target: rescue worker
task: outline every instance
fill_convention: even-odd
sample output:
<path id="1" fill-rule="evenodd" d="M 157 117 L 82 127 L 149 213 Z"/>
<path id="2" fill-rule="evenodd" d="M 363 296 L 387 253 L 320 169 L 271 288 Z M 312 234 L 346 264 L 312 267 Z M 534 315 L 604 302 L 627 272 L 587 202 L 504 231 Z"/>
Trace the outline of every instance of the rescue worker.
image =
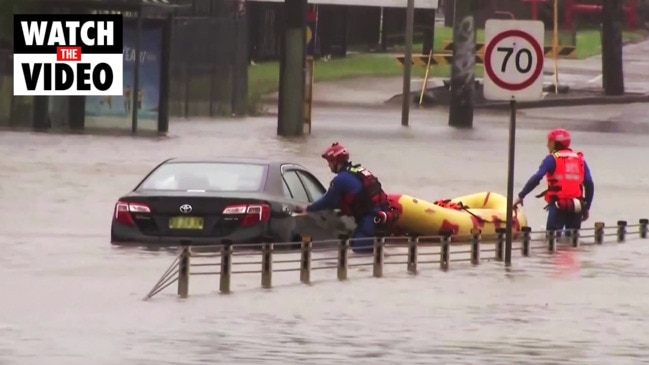
<path id="1" fill-rule="evenodd" d="M 514 208 L 523 204 L 524 198 L 539 184 L 541 179 L 545 176 L 549 187 L 536 197 L 544 197 L 548 204 L 545 208 L 548 212 L 546 231 L 555 231 L 559 237 L 563 229 L 570 230 L 581 228 L 581 222 L 587 220 L 594 195 L 594 183 L 588 166 L 581 152 L 575 152 L 570 148 L 571 142 L 570 133 L 564 129 L 552 129 L 547 136 L 547 145 L 549 153 L 542 162 L 538 170 L 527 182 L 519 194 L 514 204 Z M 566 237 L 571 233 L 567 230 Z"/>
<path id="2" fill-rule="evenodd" d="M 332 180 L 326 193 L 318 200 L 305 207 L 299 207 L 296 212 L 313 212 L 323 210 L 340 208 L 343 215 L 354 217 L 356 226 L 351 238 L 352 251 L 356 253 L 373 253 L 373 238 L 377 232 L 375 218 L 389 211 L 389 205 L 387 196 L 377 178 L 369 171 L 359 165 L 351 164 L 349 154 L 345 147 L 336 142 L 325 150 L 322 156 L 328 163 L 330 170 L 337 175 Z"/>

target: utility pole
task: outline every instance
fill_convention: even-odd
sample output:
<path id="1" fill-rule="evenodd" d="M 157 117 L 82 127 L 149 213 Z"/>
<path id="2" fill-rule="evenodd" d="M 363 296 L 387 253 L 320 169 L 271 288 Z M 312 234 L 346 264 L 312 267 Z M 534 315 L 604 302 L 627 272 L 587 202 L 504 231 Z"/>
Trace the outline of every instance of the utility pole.
<path id="1" fill-rule="evenodd" d="M 403 70 L 402 113 L 401 122 L 402 126 L 409 126 L 409 116 L 410 102 L 412 104 L 410 83 L 411 81 L 412 55 L 414 24 L 414 0 L 408 0 L 407 4 L 405 42 L 406 43 Z"/>
<path id="2" fill-rule="evenodd" d="M 476 41 L 475 12 L 477 8 L 477 0 L 462 0 L 460 1 L 455 1 L 454 23 L 453 32 L 453 56 L 450 86 L 450 91 L 449 126 L 460 128 L 473 128 L 475 81 L 475 57 Z"/>
<path id="3" fill-rule="evenodd" d="M 306 30 L 307 0 L 284 0 L 284 25 L 282 31 L 280 63 L 277 135 L 287 137 L 300 136 L 304 135 L 305 101 L 305 78 L 306 56 Z"/>
<path id="4" fill-rule="evenodd" d="M 624 81 L 623 60 L 623 41 L 622 37 L 623 17 L 622 0 L 603 0 L 602 7 L 602 28 L 601 32 L 602 52 L 602 85 L 605 95 L 623 95 L 625 91 Z"/>

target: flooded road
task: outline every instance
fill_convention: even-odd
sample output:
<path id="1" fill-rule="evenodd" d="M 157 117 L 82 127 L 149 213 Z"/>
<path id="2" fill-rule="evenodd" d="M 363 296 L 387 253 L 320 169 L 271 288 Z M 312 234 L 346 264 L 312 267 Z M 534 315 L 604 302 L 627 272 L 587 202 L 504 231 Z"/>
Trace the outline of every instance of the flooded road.
<path id="1" fill-rule="evenodd" d="M 260 290 L 258 275 L 234 277 L 232 297 L 218 296 L 216 277 L 191 277 L 189 300 L 177 300 L 171 287 L 148 303 L 140 300 L 171 262 L 173 254 L 111 247 L 108 240 L 110 220 L 115 199 L 133 187 L 145 173 L 165 158 L 219 155 L 271 156 L 296 161 L 312 169 L 324 183 L 332 177 L 319 157 L 322 149 L 336 139 L 347 146 L 354 159 L 378 174 L 387 190 L 432 200 L 486 190 L 505 193 L 507 156 L 506 118 L 495 115 L 483 115 L 475 131 L 448 130 L 445 119 L 437 120 L 428 113 L 414 111 L 409 130 L 399 127 L 399 112 L 328 111 L 315 113 L 313 136 L 291 141 L 275 137 L 274 118 L 211 122 L 179 122 L 172 125 L 172 137 L 158 140 L 96 136 L 46 135 L 0 132 L 0 243 L 3 250 L 0 260 L 0 365 L 153 364 L 425 364 L 441 361 L 451 364 L 482 364 L 492 361 L 515 364 L 639 364 L 649 356 L 649 291 L 646 258 L 649 253 L 649 240 L 585 248 L 577 255 L 580 271 L 559 277 L 551 261 L 541 255 L 528 259 L 514 258 L 514 270 L 507 272 L 495 262 L 443 273 L 433 267 L 423 267 L 419 277 L 407 277 L 404 266 L 389 268 L 386 279 L 366 279 L 372 272 L 350 270 L 350 282 L 337 283 L 333 272 L 317 274 L 330 279 L 309 287 L 297 285 L 297 277 L 282 282 L 270 293 Z M 649 184 L 647 134 L 637 133 L 598 133 L 592 124 L 574 124 L 573 144 L 584 152 L 596 182 L 595 201 L 588 226 L 599 219 L 610 225 L 623 218 L 632 223 L 649 215 L 646 188 Z M 519 119 L 515 190 L 519 190 L 543 158 L 546 128 L 570 125 L 556 120 Z M 530 197 L 524 207 L 534 229 L 544 226 L 543 203 Z"/>

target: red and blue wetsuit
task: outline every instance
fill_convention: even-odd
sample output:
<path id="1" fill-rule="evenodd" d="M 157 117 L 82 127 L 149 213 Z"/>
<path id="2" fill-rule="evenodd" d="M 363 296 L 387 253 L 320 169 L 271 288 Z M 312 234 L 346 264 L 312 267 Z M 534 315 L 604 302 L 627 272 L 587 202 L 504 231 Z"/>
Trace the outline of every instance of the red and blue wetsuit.
<path id="1" fill-rule="evenodd" d="M 376 226 L 373 219 L 379 211 L 388 209 L 388 203 L 387 196 L 382 189 L 381 185 L 377 178 L 367 170 L 359 166 L 348 163 L 341 169 L 333 179 L 327 192 L 319 199 L 307 207 L 307 212 L 340 208 L 343 214 L 354 217 L 356 224 L 352 237 L 352 251 L 359 253 L 373 252 L 373 238 L 376 234 Z"/>
<path id="2" fill-rule="evenodd" d="M 594 195 L 594 183 L 588 165 L 580 154 L 567 149 L 553 152 L 545 157 L 538 170 L 528 181 L 518 195 L 520 199 L 524 199 L 540 182 L 545 176 L 548 181 L 548 190 L 544 193 L 547 203 L 548 214 L 546 226 L 547 231 L 559 231 L 563 229 L 580 229 L 583 214 L 559 209 L 554 202 L 559 199 L 583 198 L 584 202 L 583 210 L 590 210 Z M 576 169 L 569 165 L 578 165 Z"/>

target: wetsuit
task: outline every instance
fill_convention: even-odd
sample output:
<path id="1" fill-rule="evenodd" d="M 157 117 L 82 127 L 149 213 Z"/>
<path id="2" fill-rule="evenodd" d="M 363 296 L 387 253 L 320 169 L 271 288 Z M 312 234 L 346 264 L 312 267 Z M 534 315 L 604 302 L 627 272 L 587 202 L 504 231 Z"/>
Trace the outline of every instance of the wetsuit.
<path id="1" fill-rule="evenodd" d="M 580 229 L 583 216 L 583 213 L 576 213 L 557 209 L 556 204 L 548 204 L 548 215 L 546 225 L 546 230 L 551 231 L 560 231 L 564 229 L 569 230 L 576 229 Z M 549 153 L 542 162 L 537 172 L 529 179 L 524 187 L 518 195 L 520 199 L 524 199 L 532 190 L 538 186 L 540 182 L 547 174 L 552 175 L 554 174 L 556 167 L 555 157 Z M 594 195 L 594 183 L 587 163 L 584 160 L 584 179 L 583 181 L 585 205 L 582 210 L 588 211 L 590 209 Z"/>
<path id="2" fill-rule="evenodd" d="M 325 194 L 318 200 L 307 206 L 307 212 L 312 212 L 322 210 L 341 208 L 345 214 L 347 210 L 345 206 L 350 199 L 358 196 L 362 193 L 364 188 L 362 180 L 358 178 L 355 174 L 343 168 L 333 179 L 329 188 Z M 351 238 L 352 251 L 356 253 L 369 253 L 373 252 L 373 238 L 376 234 L 376 224 L 373 222 L 377 212 L 387 208 L 387 202 L 384 208 L 380 205 L 368 208 L 364 213 L 354 217 L 356 222 L 356 227 Z"/>

